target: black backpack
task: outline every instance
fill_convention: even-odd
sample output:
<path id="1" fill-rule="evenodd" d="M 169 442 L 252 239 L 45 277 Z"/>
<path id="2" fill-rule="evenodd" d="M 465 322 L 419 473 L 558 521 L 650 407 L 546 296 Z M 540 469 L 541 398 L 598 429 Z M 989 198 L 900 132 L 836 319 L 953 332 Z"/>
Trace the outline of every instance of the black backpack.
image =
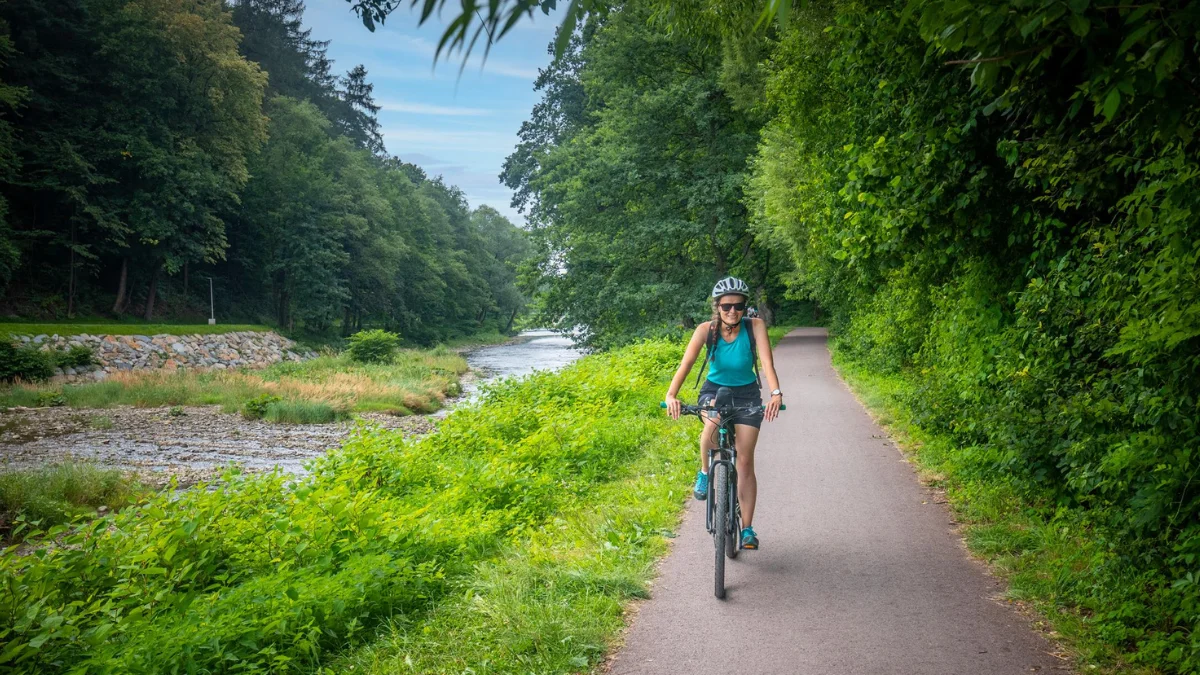
<path id="1" fill-rule="evenodd" d="M 696 384 L 697 388 L 711 359 L 715 357 L 716 341 L 719 337 L 715 321 L 710 323 L 709 332 L 705 345 L 705 355 L 697 374 Z M 758 368 L 758 360 L 754 333 L 748 319 L 742 318 L 741 323 L 741 330 L 746 331 L 752 358 L 753 369 L 757 384 L 761 388 L 761 379 Z"/>

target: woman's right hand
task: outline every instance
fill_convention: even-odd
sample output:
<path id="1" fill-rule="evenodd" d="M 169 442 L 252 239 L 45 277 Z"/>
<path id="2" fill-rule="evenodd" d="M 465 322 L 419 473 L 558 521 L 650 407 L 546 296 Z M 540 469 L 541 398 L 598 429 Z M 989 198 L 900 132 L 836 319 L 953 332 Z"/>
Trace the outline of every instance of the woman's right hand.
<path id="1" fill-rule="evenodd" d="M 679 419 L 681 412 L 681 403 L 678 398 L 668 393 L 665 398 L 667 413 L 671 418 L 676 420 Z"/>

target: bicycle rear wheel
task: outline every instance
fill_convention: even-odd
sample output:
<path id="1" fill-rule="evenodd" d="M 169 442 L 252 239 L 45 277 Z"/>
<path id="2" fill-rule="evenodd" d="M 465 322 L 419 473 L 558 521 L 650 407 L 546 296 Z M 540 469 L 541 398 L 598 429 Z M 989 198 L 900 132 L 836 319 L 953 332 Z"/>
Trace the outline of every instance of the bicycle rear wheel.
<path id="1" fill-rule="evenodd" d="M 726 544 L 729 538 L 728 487 L 728 466 L 724 464 L 716 464 L 713 469 L 713 478 L 709 494 L 714 499 L 713 506 L 713 531 L 715 558 L 714 571 L 714 595 L 719 599 L 725 599 L 725 588 L 724 579 Z"/>

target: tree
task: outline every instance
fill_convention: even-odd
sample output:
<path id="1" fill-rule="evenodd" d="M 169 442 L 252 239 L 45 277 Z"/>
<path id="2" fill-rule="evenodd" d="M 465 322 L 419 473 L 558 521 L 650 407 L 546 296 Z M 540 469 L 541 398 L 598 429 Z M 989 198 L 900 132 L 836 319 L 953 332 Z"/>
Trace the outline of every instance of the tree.
<path id="1" fill-rule="evenodd" d="M 613 345 L 666 324 L 687 324 L 708 315 L 704 299 L 716 278 L 734 272 L 763 283 L 742 190 L 760 124 L 753 116 L 736 109 L 720 82 L 721 60 L 716 36 L 708 43 L 663 35 L 646 26 L 647 11 L 631 6 L 611 15 L 602 27 L 585 29 L 578 56 L 569 50 L 564 67 L 543 76 L 544 99 L 531 121 L 522 127 L 522 144 L 506 166 L 505 179 L 519 192 L 514 204 L 527 209 L 539 255 L 539 274 L 530 283 L 543 289 L 543 319 L 563 328 L 580 327 L 584 341 L 593 346 Z M 576 87 L 562 80 L 577 77 Z"/>

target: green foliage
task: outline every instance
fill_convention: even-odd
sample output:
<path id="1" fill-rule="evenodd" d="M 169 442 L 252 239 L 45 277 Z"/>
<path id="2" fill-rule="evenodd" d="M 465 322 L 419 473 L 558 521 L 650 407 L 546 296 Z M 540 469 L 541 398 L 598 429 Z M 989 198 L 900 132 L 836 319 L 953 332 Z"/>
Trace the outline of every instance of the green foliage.
<path id="1" fill-rule="evenodd" d="M 250 420 L 256 420 L 263 419 L 271 405 L 281 402 L 283 400 L 278 396 L 267 394 L 263 394 L 247 401 L 242 404 L 240 412 L 245 419 Z"/>
<path id="2" fill-rule="evenodd" d="M 34 381 L 47 379 L 53 375 L 54 364 L 52 355 L 48 352 L 29 346 L 18 346 L 5 340 L 0 340 L 0 382 L 10 382 L 15 380 Z"/>
<path id="3" fill-rule="evenodd" d="M 141 496 L 143 490 L 134 480 L 115 470 L 103 469 L 84 463 L 63 463 L 32 470 L 15 470 L 0 473 L 0 527 L 5 537 L 24 537 L 27 531 L 13 531 L 14 523 L 23 522 L 35 527 L 46 528 L 68 522 L 77 517 L 91 515 L 100 507 L 115 510 L 133 502 Z"/>
<path id="4" fill-rule="evenodd" d="M 1060 586 L 1033 585 L 1044 602 L 1091 613 L 1087 633 L 1130 659 L 1171 673 L 1200 669 L 1200 588 L 1192 579 L 1200 551 L 1200 423 L 1200 239 L 1194 214 L 1200 211 L 1200 159 L 1191 138 L 1200 118 L 1192 86 L 1197 62 L 1178 58 L 1182 36 L 1194 34 L 1200 19 L 1193 6 L 1095 6 L 1088 3 L 1028 4 L 998 1 L 981 3 L 843 3 L 800 11 L 767 60 L 766 102 L 772 112 L 752 178 L 757 227 L 788 242 L 796 264 L 792 293 L 812 297 L 830 313 L 840 355 L 858 367 L 902 378 L 896 404 L 915 425 L 942 440 L 953 474 L 984 496 L 993 488 L 1027 505 L 1046 534 L 1055 524 L 1084 529 L 1092 542 L 1078 558 L 1051 556 Z M 1000 545 L 1003 556 L 1027 543 Z"/>
<path id="5" fill-rule="evenodd" d="M 361 331 L 349 337 L 347 352 L 352 360 L 362 363 L 387 363 L 393 359 L 400 343 L 399 335 L 381 330 L 376 330 Z"/>
<path id="6" fill-rule="evenodd" d="M 681 354 L 679 344 L 652 343 L 582 361 L 560 374 L 543 373 L 493 386 L 480 406 L 458 410 L 443 422 L 439 433 L 410 441 L 397 434 L 363 428 L 342 448 L 315 462 L 305 478 L 229 473 L 216 485 L 156 496 L 143 505 L 80 527 L 51 529 L 43 534 L 58 542 L 33 554 L 0 556 L 0 629 L 8 638 L 0 660 L 10 672 L 53 674 L 82 668 L 104 672 L 160 672 L 188 668 L 228 672 L 311 672 L 331 655 L 361 643 L 391 617 L 399 627 L 457 599 L 494 565 L 506 565 L 507 555 L 528 548 L 531 536 L 568 518 L 589 518 L 577 546 L 557 554 L 592 566 L 595 585 L 575 588 L 612 598 L 587 610 L 604 613 L 610 631 L 623 598 L 642 593 L 648 560 L 665 545 L 659 533 L 670 524 L 680 499 L 658 475 L 666 447 L 652 441 L 670 429 L 677 442 L 667 457 L 692 456 L 687 438 L 654 405 Z M 578 668 L 599 662 L 602 642 L 593 639 L 591 648 L 566 645 L 547 656 L 583 659 Z M 615 576 L 602 573 L 628 555 L 637 555 Z M 640 486 L 630 504 L 620 484 L 628 479 Z M 611 543 L 609 551 L 593 557 L 601 540 Z M 672 470 L 680 474 L 690 462 L 678 461 Z"/>

